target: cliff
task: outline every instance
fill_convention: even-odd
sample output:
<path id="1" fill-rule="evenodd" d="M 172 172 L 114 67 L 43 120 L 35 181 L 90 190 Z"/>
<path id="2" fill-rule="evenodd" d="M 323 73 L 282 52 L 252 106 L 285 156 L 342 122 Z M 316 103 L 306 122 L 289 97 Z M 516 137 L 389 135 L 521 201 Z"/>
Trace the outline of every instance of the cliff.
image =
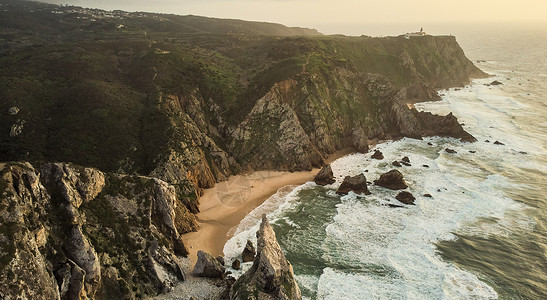
<path id="1" fill-rule="evenodd" d="M 327 155 L 347 146 L 366 153 L 369 139 L 419 138 L 432 135 L 450 136 L 471 142 L 475 139 L 463 130 L 453 115 L 436 116 L 409 108 L 413 102 L 438 100 L 437 90 L 467 84 L 471 77 L 486 76 L 468 60 L 454 37 L 440 36 L 371 38 L 363 37 L 323 36 L 312 30 L 285 27 L 281 25 L 197 17 L 101 11 L 76 8 L 61 8 L 25 1 L 0 0 L 5 8 L 0 14 L 0 93 L 0 161 L 28 161 L 35 165 L 15 164 L 2 171 L 2 197 L 11 205 L 3 207 L 2 238 L 7 241 L 2 266 L 6 280 L 0 290 L 9 290 L 11 284 L 33 272 L 41 276 L 23 283 L 27 297 L 33 297 L 40 285 L 49 297 L 57 292 L 100 297 L 106 288 L 128 295 L 153 294 L 183 277 L 176 259 L 186 253 L 178 235 L 197 229 L 195 215 L 199 210 L 200 192 L 233 174 L 254 170 L 308 170 L 322 165 Z M 69 164 L 48 164 L 43 161 L 64 161 L 87 167 L 76 167 Z M 34 263 L 27 265 L 20 263 L 27 258 Z M 137 248 L 136 256 L 128 254 Z"/>
<path id="2" fill-rule="evenodd" d="M 155 178 L 104 173 L 94 169 L 59 163 L 49 163 L 36 167 L 26 163 L 7 164 L 0 174 L 0 251 L 2 255 L 0 261 L 0 294 L 3 299 L 85 299 L 140 298 L 147 295 L 168 291 L 174 284 L 185 279 L 181 258 L 188 253 L 179 235 L 191 221 L 184 218 L 191 216 L 177 200 L 174 187 Z"/>

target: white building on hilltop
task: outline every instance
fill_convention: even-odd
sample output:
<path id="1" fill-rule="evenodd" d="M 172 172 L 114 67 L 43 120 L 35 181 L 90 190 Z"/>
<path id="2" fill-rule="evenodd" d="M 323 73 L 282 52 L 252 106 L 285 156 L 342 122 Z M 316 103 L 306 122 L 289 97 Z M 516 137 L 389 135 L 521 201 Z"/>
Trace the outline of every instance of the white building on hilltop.
<path id="1" fill-rule="evenodd" d="M 406 33 L 405 36 L 405 38 L 409 39 L 410 37 L 425 36 L 426 34 L 426 33 L 423 29 L 423 27 L 422 27 L 419 32 Z"/>

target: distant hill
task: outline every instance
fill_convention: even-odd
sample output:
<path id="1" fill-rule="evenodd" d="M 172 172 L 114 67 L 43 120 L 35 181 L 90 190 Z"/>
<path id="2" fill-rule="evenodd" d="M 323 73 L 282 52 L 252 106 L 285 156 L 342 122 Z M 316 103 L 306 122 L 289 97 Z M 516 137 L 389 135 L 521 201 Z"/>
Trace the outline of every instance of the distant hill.
<path id="1" fill-rule="evenodd" d="M 183 16 L 179 15 L 140 12 L 110 11 L 72 6 L 62 6 L 33 1 L 17 0 L 2 0 L 3 5 L 9 7 L 9 14 L 2 14 L 1 25 L 14 24 L 36 23 L 36 30 L 42 30 L 62 33 L 63 31 L 76 29 L 75 27 L 85 30 L 85 26 L 98 30 L 105 27 L 123 25 L 126 30 L 136 30 L 184 33 L 200 33 L 246 35 L 291 36 L 307 36 L 322 35 L 317 30 L 297 27 L 289 27 L 279 24 L 263 22 L 257 22 L 229 19 L 212 18 L 190 15 Z M 30 9 L 33 10 L 34 18 L 30 19 L 19 15 Z M 54 15 L 61 16 L 62 23 L 54 22 Z"/>

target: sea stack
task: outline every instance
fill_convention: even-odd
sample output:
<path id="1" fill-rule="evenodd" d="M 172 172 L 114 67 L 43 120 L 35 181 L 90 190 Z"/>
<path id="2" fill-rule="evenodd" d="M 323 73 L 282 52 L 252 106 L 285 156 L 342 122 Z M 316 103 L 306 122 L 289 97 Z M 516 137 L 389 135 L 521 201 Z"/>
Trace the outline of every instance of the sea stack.
<path id="1" fill-rule="evenodd" d="M 259 299 L 302 299 L 300 290 L 295 279 L 292 266 L 285 257 L 276 239 L 275 233 L 268 220 L 263 214 L 260 227 L 256 234 L 257 236 L 257 254 L 250 269 L 239 278 L 232 286 L 230 293 L 230 299 L 234 300 Z"/>

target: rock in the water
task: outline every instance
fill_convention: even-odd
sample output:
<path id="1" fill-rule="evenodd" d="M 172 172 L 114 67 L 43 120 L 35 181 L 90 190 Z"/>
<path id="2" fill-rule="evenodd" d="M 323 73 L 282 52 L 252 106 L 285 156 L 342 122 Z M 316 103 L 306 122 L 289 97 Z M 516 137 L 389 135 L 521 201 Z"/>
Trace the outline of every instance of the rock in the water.
<path id="1" fill-rule="evenodd" d="M 216 259 L 220 264 L 224 266 L 225 265 L 225 261 L 223 256 L 217 256 Z"/>
<path id="2" fill-rule="evenodd" d="M 377 150 L 376 149 L 374 153 L 371 157 L 371 158 L 380 160 L 384 159 L 383 153 L 381 151 Z"/>
<path id="3" fill-rule="evenodd" d="M 235 259 L 232 264 L 232 268 L 236 270 L 239 270 L 240 268 L 241 263 L 239 259 Z"/>
<path id="4" fill-rule="evenodd" d="M 428 198 L 432 198 L 432 195 L 428 193 L 424 194 L 423 196 Z"/>
<path id="5" fill-rule="evenodd" d="M 494 81 L 489 84 L 492 85 L 501 85 L 504 84 L 496 80 L 494 80 Z"/>
<path id="6" fill-rule="evenodd" d="M 413 109 L 412 111 L 421 124 L 421 126 L 425 131 L 421 134 L 424 136 L 443 136 L 459 138 L 462 142 L 475 142 L 476 138 L 472 136 L 472 135 L 465 131 L 455 116 L 451 113 L 445 116 L 441 116 L 435 115 L 429 112 L 419 112 Z"/>
<path id="7" fill-rule="evenodd" d="M 401 163 L 406 166 L 412 166 L 410 163 L 403 161 Z"/>
<path id="8" fill-rule="evenodd" d="M 423 167 L 427 168 L 431 167 L 429 165 L 425 164 L 424 163 Z"/>
<path id="9" fill-rule="evenodd" d="M 431 146 L 434 145 L 430 142 L 428 142 L 427 145 Z"/>
<path id="10" fill-rule="evenodd" d="M 324 185 L 331 184 L 335 182 L 335 180 L 331 166 L 330 167 L 330 164 L 324 166 L 315 177 L 314 181 L 316 184 L 324 186 Z"/>
<path id="11" fill-rule="evenodd" d="M 393 166 L 400 167 L 402 166 L 401 163 L 400 163 L 397 161 L 393 161 L 392 164 Z"/>
<path id="12" fill-rule="evenodd" d="M 198 258 L 193 270 L 193 275 L 200 277 L 217 278 L 221 277 L 225 270 L 223 266 L 212 256 L 208 253 L 200 250 L 197 254 Z"/>
<path id="13" fill-rule="evenodd" d="M 352 177 L 347 175 L 344 180 L 336 192 L 336 193 L 341 195 L 345 195 L 352 191 L 357 194 L 363 194 L 369 195 L 371 194 L 367 186 L 367 181 L 365 175 L 361 174 Z"/>
<path id="14" fill-rule="evenodd" d="M 257 255 L 251 268 L 245 273 L 232 285 L 230 293 L 230 299 L 246 300 L 269 299 L 283 299 L 292 300 L 301 299 L 301 293 L 294 276 L 292 265 L 286 259 L 276 239 L 275 234 L 265 215 L 263 215 L 261 224 L 257 234 Z"/>
<path id="15" fill-rule="evenodd" d="M 254 260 L 256 253 L 255 249 L 251 241 L 249 240 L 248 239 L 245 247 L 242 253 L 242 260 L 245 264 L 245 262 L 250 262 Z"/>
<path id="16" fill-rule="evenodd" d="M 450 154 L 455 154 L 458 152 L 454 150 L 449 148 L 446 148 L 445 151 L 446 152 Z"/>
<path id="17" fill-rule="evenodd" d="M 505 144 L 496 140 L 494 143 L 496 145 L 505 145 Z"/>
<path id="18" fill-rule="evenodd" d="M 473 154 L 477 152 L 473 150 L 468 150 L 470 151 L 468 152 Z"/>
<path id="19" fill-rule="evenodd" d="M 397 194 L 396 199 L 405 204 L 414 205 L 415 197 L 409 192 L 405 191 L 401 191 L 401 192 Z"/>
<path id="20" fill-rule="evenodd" d="M 393 190 L 404 189 L 408 187 L 405 182 L 403 176 L 399 171 L 395 170 L 392 170 L 388 172 L 381 175 L 380 178 L 374 181 L 375 184 L 384 187 L 388 188 Z"/>
<path id="21" fill-rule="evenodd" d="M 403 162 L 410 163 L 410 158 L 409 160 L 408 156 L 406 156 L 402 158 L 402 160 Z"/>

